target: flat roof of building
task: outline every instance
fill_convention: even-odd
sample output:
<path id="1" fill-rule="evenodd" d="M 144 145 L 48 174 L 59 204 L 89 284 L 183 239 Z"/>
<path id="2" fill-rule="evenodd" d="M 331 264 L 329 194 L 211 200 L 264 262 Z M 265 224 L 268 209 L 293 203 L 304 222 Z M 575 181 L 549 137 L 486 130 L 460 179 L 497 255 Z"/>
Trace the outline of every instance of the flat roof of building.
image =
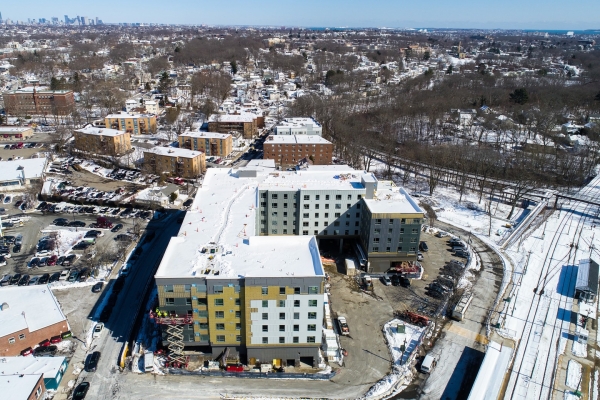
<path id="1" fill-rule="evenodd" d="M 29 127 L 8 126 L 0 126 L 0 134 L 15 133 L 17 134 L 29 131 L 33 131 L 33 128 Z"/>
<path id="2" fill-rule="evenodd" d="M 194 158 L 204 153 L 198 150 L 192 150 L 180 148 L 172 147 L 165 147 L 157 146 L 149 149 L 144 149 L 144 152 L 147 152 L 165 156 L 185 158 Z"/>
<path id="3" fill-rule="evenodd" d="M 268 177 L 259 183 L 259 189 L 263 190 L 278 191 L 287 191 L 300 189 L 311 190 L 351 190 L 364 191 L 365 187 L 360 179 L 364 176 L 370 176 L 371 174 L 364 171 L 355 170 L 348 166 L 344 165 L 319 165 L 293 171 L 277 171 L 268 175 Z"/>
<path id="4" fill-rule="evenodd" d="M 108 128 L 102 128 L 90 126 L 75 130 L 75 132 L 79 132 L 87 135 L 110 136 L 112 137 L 122 135 L 127 133 L 124 131 Z"/>
<path id="5" fill-rule="evenodd" d="M 108 114 L 105 118 L 109 118 L 113 119 L 118 118 L 126 118 L 133 119 L 144 118 L 148 118 L 155 117 L 155 115 L 154 114 L 150 114 L 132 113 L 121 112 L 121 113 L 112 114 Z"/>
<path id="6" fill-rule="evenodd" d="M 226 133 L 208 132 L 200 131 L 186 131 L 179 136 L 198 138 L 220 139 L 225 139 L 233 135 Z"/>
<path id="7" fill-rule="evenodd" d="M 0 392 L 5 399 L 28 399 L 34 389 L 40 378 L 41 374 L 37 374 L 35 375 L 0 375 Z"/>
<path id="8" fill-rule="evenodd" d="M 31 332 L 36 331 L 41 329 L 66 320 L 64 315 L 58 302 L 47 285 L 35 285 L 33 286 L 22 286 L 18 287 L 12 286 L 5 287 L 0 290 L 0 305 L 7 304 L 7 308 L 0 311 L 0 337 L 8 335 L 21 330 L 27 329 Z"/>
<path id="9" fill-rule="evenodd" d="M 26 179 L 35 179 L 41 177 L 45 168 L 47 159 L 45 158 L 37 158 L 33 159 L 29 159 L 6 161 L 0 161 L 0 182 L 11 181 L 22 179 L 24 174 Z"/>
<path id="10" fill-rule="evenodd" d="M 300 127 L 310 125 L 314 125 L 319 127 L 321 126 L 317 121 L 310 117 L 289 117 L 291 118 L 286 118 L 282 121 L 277 124 L 276 127 Z"/>
<path id="11" fill-rule="evenodd" d="M 265 145 L 274 144 L 331 144 L 331 142 L 318 135 L 270 135 L 264 143 Z"/>
<path id="12" fill-rule="evenodd" d="M 51 90 L 47 87 L 27 87 L 19 89 L 4 92 L 8 94 L 19 93 L 33 93 L 35 89 L 36 94 L 64 94 L 72 92 L 71 90 Z"/>
<path id="13" fill-rule="evenodd" d="M 251 122 L 258 117 L 254 114 L 250 113 L 243 113 L 241 114 L 212 114 L 209 118 L 208 122 L 216 122 L 233 123 L 237 122 L 238 123 L 247 123 Z"/>
<path id="14" fill-rule="evenodd" d="M 408 214 L 417 213 L 422 214 L 423 211 L 403 188 L 397 187 L 392 181 L 377 181 L 377 188 L 373 199 L 364 199 L 365 202 L 370 211 L 377 214 L 396 213 Z"/>
<path id="15" fill-rule="evenodd" d="M 30 356 L 28 357 L 2 357 L 0 372 L 0 375 L 17 375 L 21 374 L 30 375 L 37 375 L 42 374 L 45 379 L 52 379 L 57 376 L 65 360 L 65 357 L 36 357 Z"/>

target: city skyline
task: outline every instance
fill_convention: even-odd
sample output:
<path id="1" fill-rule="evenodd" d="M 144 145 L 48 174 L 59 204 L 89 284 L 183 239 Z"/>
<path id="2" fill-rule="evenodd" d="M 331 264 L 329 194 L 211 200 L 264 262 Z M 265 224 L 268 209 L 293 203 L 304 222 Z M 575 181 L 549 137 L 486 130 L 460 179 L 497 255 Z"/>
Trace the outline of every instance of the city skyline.
<path id="1" fill-rule="evenodd" d="M 377 8 L 356 0 L 349 0 L 342 5 L 336 1 L 325 4 L 312 0 L 308 0 L 300 7 L 290 2 L 275 2 L 271 0 L 260 0 L 250 3 L 234 0 L 226 7 L 210 7 L 208 2 L 179 1 L 176 6 L 165 9 L 160 2 L 153 0 L 145 2 L 143 9 L 134 4 L 123 4 L 110 0 L 101 4 L 90 4 L 82 8 L 80 3 L 72 0 L 60 0 L 51 4 L 37 0 L 29 3 L 32 7 L 25 10 L 16 4 L 5 4 L 0 11 L 5 20 L 22 21 L 57 18 L 64 23 L 64 15 L 92 16 L 108 23 L 155 23 L 159 24 L 276 26 L 297 27 L 378 27 L 403 28 L 418 27 L 470 29 L 525 29 L 572 30 L 599 29 L 596 16 L 600 14 L 600 3 L 589 0 L 580 0 L 567 4 L 553 0 L 546 2 L 531 0 L 524 2 L 510 0 L 493 10 L 482 8 L 480 4 L 472 0 L 465 0 L 459 3 L 450 3 L 434 0 L 429 3 L 425 14 L 419 4 L 408 2 L 379 1 Z M 30 14 L 33 7 L 36 15 Z"/>

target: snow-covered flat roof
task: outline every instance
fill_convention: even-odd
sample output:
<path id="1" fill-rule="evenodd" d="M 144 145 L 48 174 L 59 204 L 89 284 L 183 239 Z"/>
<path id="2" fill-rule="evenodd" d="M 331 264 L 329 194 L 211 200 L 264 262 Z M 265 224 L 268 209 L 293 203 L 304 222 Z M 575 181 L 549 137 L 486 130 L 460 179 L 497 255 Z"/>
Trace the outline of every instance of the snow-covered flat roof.
<path id="1" fill-rule="evenodd" d="M 228 123 L 241 122 L 246 122 L 244 123 L 252 122 L 256 118 L 256 114 L 246 113 L 241 114 L 214 114 L 209 117 L 209 122 L 224 122 Z"/>
<path id="2" fill-rule="evenodd" d="M 363 199 L 371 212 L 376 214 L 395 213 L 404 213 L 408 214 L 413 213 L 423 213 L 423 211 L 409 195 L 404 189 L 396 186 L 390 181 L 379 181 L 377 184 L 377 190 L 373 199 Z"/>
<path id="3" fill-rule="evenodd" d="M 144 152 L 148 152 L 160 155 L 175 157 L 188 158 L 194 158 L 199 155 L 204 154 L 200 151 L 171 147 L 162 147 L 158 146 L 148 149 L 144 149 Z"/>
<path id="4" fill-rule="evenodd" d="M 0 375 L 0 393 L 2 393 L 2 397 L 8 399 L 28 399 L 40 378 L 40 374 L 35 375 L 5 375 L 7 376 Z"/>
<path id="5" fill-rule="evenodd" d="M 491 399 L 497 398 L 501 388 L 504 379 L 505 373 L 511 360 L 513 349 L 507 346 L 503 346 L 495 342 L 490 342 L 486 351 L 486 353 L 470 393 L 468 400 Z"/>
<path id="6" fill-rule="evenodd" d="M 106 128 L 101 128 L 89 126 L 81 129 L 77 129 L 76 132 L 79 132 L 88 135 L 93 135 L 106 136 L 113 137 L 125 134 L 127 132 L 123 131 L 114 129 Z"/>
<path id="7" fill-rule="evenodd" d="M 5 126 L 0 126 L 0 134 L 11 133 L 20 133 L 29 131 L 33 131 L 33 129 L 29 127 L 25 127 Z"/>
<path id="8" fill-rule="evenodd" d="M 226 139 L 226 138 L 231 136 L 231 134 L 220 133 L 214 132 L 197 132 L 187 131 L 180 135 L 180 136 L 187 137 L 199 138 L 220 139 Z"/>
<path id="9" fill-rule="evenodd" d="M 0 375 L 17 375 L 21 374 L 32 375 L 37 375 L 42 374 L 45 379 L 55 378 L 65 360 L 65 357 L 3 357 L 1 362 Z"/>
<path id="10" fill-rule="evenodd" d="M 112 114 L 108 114 L 105 118 L 115 119 L 116 118 L 122 119 L 123 118 L 125 119 L 130 118 L 128 119 L 134 118 L 132 119 L 145 118 L 154 117 L 154 114 L 146 114 L 136 113 L 136 114 L 121 112 L 123 113 Z"/>
<path id="11" fill-rule="evenodd" d="M 46 158 L 37 158 L 35 159 L 29 159 L 6 161 L 0 161 L 0 182 L 8 181 L 12 181 L 23 178 L 23 173 L 27 179 L 33 179 L 41 177 L 46 164 Z"/>
<path id="12" fill-rule="evenodd" d="M 273 144 L 331 144 L 331 142 L 318 135 L 272 135 L 267 138 L 264 144 L 266 145 Z"/>
<path id="13" fill-rule="evenodd" d="M 298 127 L 310 125 L 318 126 L 322 126 L 312 118 L 308 117 L 289 117 L 291 118 L 286 118 L 275 126 L 288 127 Z"/>
<path id="14" fill-rule="evenodd" d="M 7 303 L 8 307 L 0 311 L 0 337 L 5 336 L 27 328 L 30 332 L 35 331 L 66 320 L 64 315 L 58 302 L 47 285 L 35 285 L 31 286 L 14 287 L 14 286 L 5 287 L 0 290 L 0 304 Z"/>

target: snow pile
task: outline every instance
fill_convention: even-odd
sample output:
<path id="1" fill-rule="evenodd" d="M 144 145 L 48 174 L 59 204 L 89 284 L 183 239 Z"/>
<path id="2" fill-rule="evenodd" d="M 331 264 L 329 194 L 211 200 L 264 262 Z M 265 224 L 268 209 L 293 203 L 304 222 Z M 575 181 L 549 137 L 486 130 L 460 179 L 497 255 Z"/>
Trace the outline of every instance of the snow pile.
<path id="1" fill-rule="evenodd" d="M 571 392 L 568 392 L 568 391 L 564 393 L 564 400 L 580 400 L 580 397 Z"/>
<path id="2" fill-rule="evenodd" d="M 412 378 L 412 369 L 411 362 L 421 341 L 426 328 L 408 324 L 398 319 L 395 319 L 385 324 L 383 330 L 393 361 L 393 369 L 391 373 L 380 380 L 365 394 L 364 398 L 374 398 L 383 397 L 395 393 L 401 392 Z M 397 325 L 404 325 L 405 329 L 405 333 L 398 333 Z M 402 346 L 405 346 L 405 352 L 401 351 Z"/>
<path id="3" fill-rule="evenodd" d="M 582 376 L 582 368 L 581 364 L 574 360 L 569 360 L 567 368 L 566 384 L 569 388 L 574 389 L 578 389 Z"/>
<path id="4" fill-rule="evenodd" d="M 70 352 L 72 348 L 73 344 L 73 342 L 69 340 L 64 340 L 56 344 L 58 352 Z"/>
<path id="5" fill-rule="evenodd" d="M 57 250 L 59 255 L 64 255 L 68 254 L 73 246 L 82 239 L 85 235 L 86 231 L 77 230 L 76 228 L 66 228 L 68 229 L 52 230 L 43 230 L 42 233 L 56 233 L 56 242 Z"/>

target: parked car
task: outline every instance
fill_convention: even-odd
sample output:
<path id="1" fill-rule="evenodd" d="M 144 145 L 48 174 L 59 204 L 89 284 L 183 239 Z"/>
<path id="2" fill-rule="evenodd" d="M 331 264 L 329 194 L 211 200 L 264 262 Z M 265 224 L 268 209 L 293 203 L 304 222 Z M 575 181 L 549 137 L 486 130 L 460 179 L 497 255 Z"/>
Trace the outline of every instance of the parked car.
<path id="1" fill-rule="evenodd" d="M 101 353 L 99 351 L 95 351 L 88 356 L 85 363 L 85 371 L 88 372 L 95 372 L 100 358 Z"/>
<path id="2" fill-rule="evenodd" d="M 10 284 L 10 279 L 11 281 L 12 276 L 7 274 L 8 275 L 4 275 L 0 281 L 0 286 L 6 286 Z"/>
<path id="3" fill-rule="evenodd" d="M 62 342 L 62 337 L 59 335 L 58 335 L 50 338 L 51 345 L 52 344 L 54 344 Z"/>
<path id="4" fill-rule="evenodd" d="M 381 277 L 381 279 L 382 283 L 387 286 L 391 286 L 392 285 L 392 281 L 390 279 L 387 275 L 385 275 Z"/>
<path id="5" fill-rule="evenodd" d="M 28 285 L 34 285 L 38 284 L 39 277 L 37 276 L 35 276 L 31 278 L 27 284 Z"/>
<path id="6" fill-rule="evenodd" d="M 421 243 L 420 241 L 419 249 L 424 252 L 427 252 L 428 251 L 428 247 L 426 242 L 422 241 Z"/>
<path id="7" fill-rule="evenodd" d="M 50 277 L 48 283 L 52 283 L 58 281 L 59 281 L 61 274 L 60 272 L 54 272 Z"/>
<path id="8" fill-rule="evenodd" d="M 90 274 L 88 268 L 84 268 L 80 271 L 79 272 L 79 276 L 78 278 L 80 282 L 83 282 L 87 280 Z"/>
<path id="9" fill-rule="evenodd" d="M 456 250 L 454 253 L 455 256 L 462 258 L 468 258 L 469 256 L 469 252 L 464 250 Z"/>
<path id="10" fill-rule="evenodd" d="M 27 275 L 23 275 L 18 282 L 18 286 L 24 286 L 28 285 L 28 284 L 30 280 L 30 276 L 26 274 Z"/>
<path id="11" fill-rule="evenodd" d="M 13 253 L 20 253 L 22 247 L 21 244 L 16 244 L 13 248 Z"/>
<path id="12" fill-rule="evenodd" d="M 76 270 L 72 270 L 70 273 L 68 278 L 67 279 L 68 282 L 73 282 L 77 281 L 79 274 L 80 273 Z"/>
<path id="13" fill-rule="evenodd" d="M 90 386 L 90 382 L 82 382 L 74 389 L 73 393 L 72 400 L 81 400 L 85 399 L 85 397 L 88 391 Z"/>
<path id="14" fill-rule="evenodd" d="M 115 241 L 130 242 L 133 240 L 132 237 L 126 234 L 118 234 L 120 235 L 116 235 L 114 239 Z"/>
<path id="15" fill-rule="evenodd" d="M 100 337 L 102 333 L 104 328 L 104 324 L 101 322 L 99 323 L 97 323 L 94 329 L 93 334 L 93 338 L 98 338 Z"/>
<path id="16" fill-rule="evenodd" d="M 71 221 L 68 226 L 73 227 L 85 227 L 86 225 L 86 223 L 82 221 Z"/>
<path id="17" fill-rule="evenodd" d="M 39 284 L 46 284 L 48 283 L 50 278 L 50 274 L 49 273 L 45 273 L 39 278 L 38 283 Z"/>
<path id="18" fill-rule="evenodd" d="M 28 347 L 20 352 L 21 356 L 28 356 L 32 354 L 33 352 L 32 348 L 30 347 Z"/>
<path id="19" fill-rule="evenodd" d="M 44 346 L 40 345 L 40 347 L 37 347 L 33 352 L 33 356 L 36 357 L 46 357 L 50 356 L 50 357 L 55 355 L 58 349 L 59 348 L 55 345 L 51 345 L 49 339 L 48 341 L 48 345 Z"/>
<path id="20" fill-rule="evenodd" d="M 96 293 L 100 292 L 103 288 L 104 284 L 104 282 L 97 282 L 92 288 L 92 292 Z"/>
<path id="21" fill-rule="evenodd" d="M 16 275 L 13 275 L 9 282 L 9 285 L 14 285 L 18 284 L 21 278 L 22 278 L 22 274 L 18 273 L 14 274 Z"/>
<path id="22" fill-rule="evenodd" d="M 417 254 L 417 261 L 423 261 L 424 257 L 423 253 L 419 252 Z"/>
<path id="23" fill-rule="evenodd" d="M 0 266 L 6 266 L 7 264 L 6 258 L 4 256 L 0 256 Z"/>
<path id="24" fill-rule="evenodd" d="M 393 286 L 399 286 L 400 284 L 400 276 L 395 274 L 391 276 L 391 282 Z"/>
<path id="25" fill-rule="evenodd" d="M 116 224 L 111 230 L 111 232 L 116 232 L 120 231 L 123 227 L 123 225 L 121 224 Z"/>

